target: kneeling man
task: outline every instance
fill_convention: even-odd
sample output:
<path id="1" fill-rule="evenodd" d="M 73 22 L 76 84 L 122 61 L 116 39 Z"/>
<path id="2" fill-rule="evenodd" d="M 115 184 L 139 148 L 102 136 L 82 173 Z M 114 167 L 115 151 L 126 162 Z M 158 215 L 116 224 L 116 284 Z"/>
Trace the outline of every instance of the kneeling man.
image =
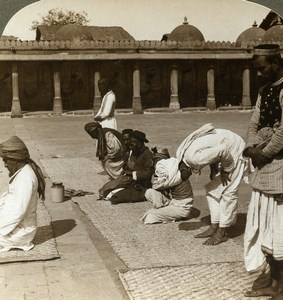
<path id="1" fill-rule="evenodd" d="M 0 251 L 3 252 L 12 249 L 19 249 L 27 251 L 34 247 L 32 241 L 36 233 L 37 227 L 37 213 L 36 215 L 38 197 L 37 193 L 44 200 L 45 185 L 45 181 L 40 168 L 30 157 L 28 149 L 22 140 L 16 136 L 12 136 L 9 140 L 0 144 L 0 155 L 3 159 L 4 165 L 8 169 L 10 178 L 8 190 L 0 198 Z"/>

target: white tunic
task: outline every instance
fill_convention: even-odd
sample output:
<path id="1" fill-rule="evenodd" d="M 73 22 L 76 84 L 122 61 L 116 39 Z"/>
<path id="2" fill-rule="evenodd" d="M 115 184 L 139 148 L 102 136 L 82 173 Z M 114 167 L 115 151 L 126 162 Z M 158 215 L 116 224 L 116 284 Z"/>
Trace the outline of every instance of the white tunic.
<path id="1" fill-rule="evenodd" d="M 95 117 L 99 117 L 103 119 L 103 120 L 99 122 L 103 128 L 111 128 L 117 130 L 117 124 L 116 119 L 114 115 L 116 100 L 114 92 L 112 90 L 108 92 L 107 92 L 103 98 L 102 101 L 101 106 Z"/>
<path id="2" fill-rule="evenodd" d="M 37 194 L 38 182 L 37 178 L 31 167 L 27 164 L 23 168 L 19 170 L 10 178 L 8 191 L 3 194 L 0 198 L 0 246 L 7 250 L 7 251 L 12 248 L 19 248 L 25 250 L 32 248 L 33 244 L 31 243 L 35 235 L 37 228 L 37 214 L 36 214 L 38 198 Z"/>
<path id="3" fill-rule="evenodd" d="M 216 129 L 213 131 L 204 131 L 199 129 L 201 134 L 188 136 L 177 151 L 177 157 L 183 160 L 187 165 L 191 167 L 194 172 L 198 172 L 206 166 L 216 163 L 220 163 L 223 170 L 230 173 L 230 181 L 225 187 L 222 183 L 220 173 L 219 173 L 205 186 L 207 199 L 211 216 L 211 222 L 215 224 L 218 223 L 220 227 L 228 227 L 235 223 L 237 215 L 238 191 L 239 185 L 245 171 L 247 163 L 242 157 L 242 152 L 245 146 L 244 140 L 238 135 L 229 130 L 221 129 Z"/>

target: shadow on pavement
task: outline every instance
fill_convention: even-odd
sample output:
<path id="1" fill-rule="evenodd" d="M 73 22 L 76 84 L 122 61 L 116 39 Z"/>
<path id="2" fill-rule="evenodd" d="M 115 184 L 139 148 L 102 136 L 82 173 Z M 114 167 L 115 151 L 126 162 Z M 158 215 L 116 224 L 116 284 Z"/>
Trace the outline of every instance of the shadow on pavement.
<path id="1" fill-rule="evenodd" d="M 228 235 L 230 238 L 234 238 L 239 236 L 243 234 L 244 234 L 246 222 L 246 213 L 239 213 L 237 216 L 237 223 L 233 226 L 230 227 L 228 231 L 227 229 Z"/>
<path id="2" fill-rule="evenodd" d="M 246 213 L 239 213 L 237 216 L 237 223 L 229 228 L 227 231 L 230 238 L 234 238 L 239 236 L 243 234 L 245 230 L 246 220 Z M 200 228 L 211 224 L 210 221 L 210 214 L 206 216 L 202 217 L 200 221 L 194 222 L 184 222 L 179 224 L 179 230 L 189 231 L 196 230 L 200 229 Z"/>
<path id="3" fill-rule="evenodd" d="M 54 233 L 54 237 L 56 238 L 60 236 L 65 234 L 70 231 L 77 226 L 76 221 L 73 219 L 66 219 L 64 220 L 59 220 L 53 221 L 52 220 L 51 225 L 53 228 Z"/>
<path id="4" fill-rule="evenodd" d="M 37 245 L 41 244 L 53 238 L 56 238 L 60 236 L 65 234 L 75 228 L 77 224 L 76 224 L 75 220 L 71 219 L 64 219 L 66 220 L 62 220 L 52 221 L 50 225 L 42 226 L 38 227 L 34 241 L 34 244 Z"/>
<path id="5" fill-rule="evenodd" d="M 184 222 L 180 224 L 179 225 L 179 230 L 189 231 L 193 230 L 197 230 L 205 226 L 210 225 L 210 215 L 203 217 L 198 221 L 194 222 Z"/>

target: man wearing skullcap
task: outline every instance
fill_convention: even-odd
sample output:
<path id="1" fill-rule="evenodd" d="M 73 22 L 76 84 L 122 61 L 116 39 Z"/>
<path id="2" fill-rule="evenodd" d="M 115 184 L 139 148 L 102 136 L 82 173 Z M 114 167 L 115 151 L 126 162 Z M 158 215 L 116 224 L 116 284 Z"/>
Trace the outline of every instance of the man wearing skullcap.
<path id="1" fill-rule="evenodd" d="M 282 120 L 283 108 L 283 67 L 279 45 L 275 44 L 264 44 L 255 47 L 252 59 L 253 65 L 257 72 L 258 76 L 266 82 L 259 90 L 258 96 L 254 111 L 248 126 L 247 139 L 247 144 L 243 154 L 251 159 L 254 169 L 250 176 L 249 180 L 252 187 L 252 193 L 247 215 L 246 227 L 244 237 L 244 253 L 245 265 L 248 272 L 252 272 L 261 271 L 261 273 L 252 285 L 252 289 L 246 292 L 245 296 L 250 297 L 265 296 L 273 296 L 272 299 L 283 299 L 283 179 L 283 125 Z"/>
<path id="2" fill-rule="evenodd" d="M 109 128 L 102 128 L 101 124 L 97 122 L 90 122 L 85 125 L 85 130 L 92 138 L 97 140 L 97 147 L 96 156 L 101 162 L 103 168 L 112 179 L 117 178 L 123 172 L 123 168 L 125 164 L 126 154 L 125 147 L 121 133 L 116 130 Z"/>
<path id="3" fill-rule="evenodd" d="M 100 196 L 106 198 L 111 201 L 112 204 L 116 204 L 126 202 L 135 202 L 146 201 L 144 194 L 147 188 L 151 187 L 151 177 L 153 173 L 152 162 L 152 153 L 149 148 L 144 145 L 149 142 L 146 137 L 145 133 L 136 130 L 131 133 L 131 154 L 125 166 L 122 174 L 118 178 L 107 183 L 100 189 Z M 114 190 L 118 192 L 113 193 Z"/>
<path id="4" fill-rule="evenodd" d="M 170 157 L 169 153 L 167 149 L 161 149 L 159 152 L 155 147 L 153 156 L 153 160 L 155 171 L 154 175 L 152 177 L 152 188 L 148 189 L 145 194 L 146 199 L 152 204 L 154 208 L 150 209 L 141 219 L 145 224 L 164 223 L 175 221 L 187 218 L 191 215 L 193 203 L 193 193 L 189 178 L 192 173 L 190 169 L 181 161 L 174 157 Z"/>
<path id="5" fill-rule="evenodd" d="M 211 218 L 211 225 L 208 229 L 201 233 L 196 235 L 195 238 L 209 238 L 202 244 L 212 246 L 228 241 L 227 229 L 231 226 L 235 224 L 237 220 L 238 194 L 238 188 L 247 166 L 247 161 L 242 157 L 242 153 L 245 146 L 245 142 L 240 136 L 229 130 L 223 129 L 216 129 L 210 124 L 205 124 L 185 138 L 177 150 L 176 157 L 192 169 L 192 172 L 199 173 L 205 166 L 210 166 L 210 181 L 205 187 L 207 200 Z"/>
<path id="6" fill-rule="evenodd" d="M 95 121 L 100 123 L 103 128 L 111 128 L 117 130 L 117 122 L 114 114 L 115 112 L 116 99 L 113 91 L 113 87 L 115 83 L 115 78 L 117 77 L 117 73 L 115 73 L 111 79 L 101 78 L 98 82 L 98 86 L 101 93 L 103 97 L 99 111 L 97 113 L 94 118 Z"/>
<path id="7" fill-rule="evenodd" d="M 34 247 L 32 241 L 36 233 L 37 227 L 37 216 L 36 212 L 37 208 L 38 195 L 44 200 L 45 186 L 45 180 L 40 168 L 30 157 L 28 149 L 22 140 L 18 136 L 13 136 L 8 140 L 0 144 L 0 155 L 3 159 L 4 165 L 8 169 L 10 178 L 8 191 L 3 194 L 0 198 L 0 251 L 8 251 L 13 248 L 28 251 Z"/>

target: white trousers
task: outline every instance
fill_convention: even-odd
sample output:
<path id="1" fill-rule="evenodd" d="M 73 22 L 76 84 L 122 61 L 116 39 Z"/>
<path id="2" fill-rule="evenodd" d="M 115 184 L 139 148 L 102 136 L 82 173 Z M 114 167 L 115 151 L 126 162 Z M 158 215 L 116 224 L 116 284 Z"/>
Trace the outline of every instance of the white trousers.
<path id="1" fill-rule="evenodd" d="M 227 186 L 223 186 L 221 179 L 220 174 L 218 174 L 205 186 L 206 190 L 206 197 L 208 204 L 210 212 L 211 218 L 211 223 L 215 224 L 219 224 L 220 227 L 229 227 L 236 223 L 237 219 L 238 203 L 238 188 L 247 164 L 246 160 L 239 159 L 235 168 L 230 175 L 230 181 Z"/>
<path id="2" fill-rule="evenodd" d="M 193 198 L 188 198 L 180 200 L 171 200 L 160 192 L 156 190 L 152 189 L 148 189 L 145 194 L 146 199 L 155 207 L 146 212 L 146 213 L 141 219 L 145 224 L 164 223 L 175 221 L 185 218 L 189 217 L 193 203 Z"/>

